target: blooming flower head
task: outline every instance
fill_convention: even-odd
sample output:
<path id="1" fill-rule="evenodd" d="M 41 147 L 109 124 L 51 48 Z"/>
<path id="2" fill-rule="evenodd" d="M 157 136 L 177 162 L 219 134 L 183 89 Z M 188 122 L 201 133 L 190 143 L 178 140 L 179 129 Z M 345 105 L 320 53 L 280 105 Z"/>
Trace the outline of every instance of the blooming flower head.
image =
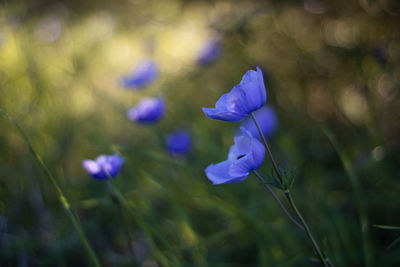
<path id="1" fill-rule="evenodd" d="M 94 178 L 99 180 L 103 180 L 117 176 L 124 161 L 125 160 L 116 153 L 113 155 L 101 155 L 96 158 L 96 160 L 84 160 L 82 164 L 88 173 Z"/>
<path id="2" fill-rule="evenodd" d="M 232 90 L 228 93 L 223 95 L 217 102 L 214 108 L 203 108 L 204 113 L 210 118 L 213 119 L 233 122 L 237 122 L 242 120 L 252 112 L 258 109 L 264 105 L 266 101 L 266 92 L 262 72 L 258 66 L 255 71 L 250 70 L 244 75 L 240 83 L 234 86 Z"/>
<path id="3" fill-rule="evenodd" d="M 192 143 L 190 134 L 186 131 L 182 130 L 178 130 L 180 131 L 176 131 L 169 134 L 166 140 L 166 147 L 170 154 L 175 155 L 182 155 L 186 154 L 190 151 Z"/>
<path id="4" fill-rule="evenodd" d="M 277 127 L 278 122 L 277 121 L 277 116 L 275 111 L 272 107 L 268 106 L 265 106 L 260 109 L 254 112 L 254 114 L 258 122 L 262 132 L 265 138 L 267 138 L 273 134 Z M 254 122 L 251 118 L 247 118 L 241 125 L 241 127 L 245 128 L 247 130 L 256 138 L 261 139 L 260 135 Z"/>
<path id="5" fill-rule="evenodd" d="M 220 55 L 222 50 L 219 41 L 213 40 L 206 43 L 206 44 L 202 49 L 199 54 L 196 60 L 198 64 L 202 65 L 206 65 L 211 63 L 215 61 Z"/>
<path id="6" fill-rule="evenodd" d="M 134 70 L 130 75 L 123 78 L 122 79 L 122 85 L 127 88 L 140 90 L 144 88 L 153 82 L 157 79 L 159 74 L 159 70 L 157 65 L 154 61 L 150 60 L 146 60 L 139 62 L 136 66 Z"/>
<path id="7" fill-rule="evenodd" d="M 205 170 L 205 172 L 209 180 L 214 184 L 227 184 L 242 181 L 247 178 L 251 171 L 258 169 L 261 165 L 263 161 L 265 153 L 265 149 L 260 141 L 252 137 L 251 133 L 243 129 L 242 135 L 234 137 L 234 144 L 229 151 L 227 160 L 216 164 L 209 165 Z"/>
<path id="8" fill-rule="evenodd" d="M 165 113 L 166 107 L 163 97 L 151 98 L 146 97 L 141 100 L 136 106 L 131 108 L 127 111 L 127 115 L 130 120 L 138 123 L 145 124 L 154 123 L 158 121 L 162 118 Z"/>

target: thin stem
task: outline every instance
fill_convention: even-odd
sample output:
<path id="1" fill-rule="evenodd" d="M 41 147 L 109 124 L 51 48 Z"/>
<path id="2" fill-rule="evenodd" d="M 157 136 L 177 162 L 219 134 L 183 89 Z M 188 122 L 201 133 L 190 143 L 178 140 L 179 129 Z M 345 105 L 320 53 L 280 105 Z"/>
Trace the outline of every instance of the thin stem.
<path id="1" fill-rule="evenodd" d="M 257 131 L 258 129 L 259 134 L 262 139 L 264 145 L 267 151 L 269 157 L 272 162 L 273 167 L 278 177 L 280 183 L 282 184 L 283 180 L 276 163 L 274 159 L 270 149 L 266 140 L 263 134 L 253 111 L 250 114 L 252 118 L 256 125 Z"/>
<path id="2" fill-rule="evenodd" d="M 118 209 L 121 220 L 124 230 L 128 245 L 130 252 L 132 255 L 133 259 L 135 259 L 132 239 L 131 240 L 131 236 L 127 222 L 123 212 L 123 208 L 119 198 L 111 183 L 109 179 L 106 181 L 107 187 L 111 197 L 118 207 Z"/>
<path id="3" fill-rule="evenodd" d="M 291 206 L 300 220 L 303 226 L 308 237 L 312 243 L 313 246 L 318 256 L 325 267 L 329 267 L 323 254 L 320 248 L 312 235 L 312 234 L 305 220 L 297 208 L 292 197 L 290 193 L 290 190 L 288 190 L 284 192 Z"/>
<path id="4" fill-rule="evenodd" d="M 304 227 L 294 219 L 292 215 L 291 215 L 283 204 L 270 186 L 266 183 L 264 179 L 258 172 L 254 170 L 253 172 L 261 182 L 267 190 L 271 193 L 273 197 L 277 202 L 280 207 L 287 217 L 298 227 L 303 231 L 305 231 Z"/>
<path id="5" fill-rule="evenodd" d="M 299 219 L 305 231 L 307 236 L 311 242 L 315 251 L 321 262 L 325 267 L 333 266 L 329 259 L 324 257 L 324 255 L 321 250 L 314 238 L 305 220 L 297 208 L 291 195 L 290 190 L 286 190 L 285 195 L 289 202 L 289 203 Z M 273 168 L 282 186 L 283 181 L 282 177 L 273 156 L 266 140 L 263 134 L 256 118 L 253 111 L 250 114 L 256 126 L 260 136 L 266 149 L 273 166 Z M 327 262 L 330 262 L 329 266 Z"/>
<path id="6" fill-rule="evenodd" d="M 0 107 L 0 114 L 16 127 L 19 134 L 27 146 L 31 154 L 37 162 L 39 166 L 42 170 L 45 175 L 50 181 L 58 195 L 58 197 L 62 205 L 70 220 L 78 234 L 94 266 L 101 266 L 100 262 L 97 257 L 87 238 L 79 221 L 78 217 L 74 214 L 68 201 L 61 188 L 58 184 L 55 178 L 45 164 L 41 158 L 39 154 L 37 154 L 32 145 L 28 137 L 23 130 L 16 121 L 4 111 Z"/>

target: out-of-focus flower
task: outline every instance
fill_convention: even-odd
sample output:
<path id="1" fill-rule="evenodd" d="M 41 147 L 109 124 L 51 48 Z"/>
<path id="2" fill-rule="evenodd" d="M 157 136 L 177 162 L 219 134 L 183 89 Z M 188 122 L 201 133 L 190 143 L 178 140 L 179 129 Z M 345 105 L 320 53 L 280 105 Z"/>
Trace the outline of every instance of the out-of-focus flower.
<path id="1" fill-rule="evenodd" d="M 206 43 L 206 44 L 202 49 L 198 55 L 196 62 L 201 65 L 206 65 L 211 63 L 215 61 L 220 55 L 222 51 L 221 45 L 219 41 L 213 40 Z"/>
<path id="2" fill-rule="evenodd" d="M 181 130 L 170 133 L 167 138 L 166 141 L 167 150 L 168 150 L 170 154 L 175 155 L 182 155 L 186 154 L 190 151 L 192 143 L 190 134 L 187 131 Z"/>
<path id="3" fill-rule="evenodd" d="M 151 98 L 146 97 L 141 100 L 136 106 L 129 109 L 127 113 L 128 118 L 132 121 L 143 124 L 155 123 L 161 119 L 165 113 L 166 107 L 163 97 Z"/>
<path id="4" fill-rule="evenodd" d="M 125 160 L 116 153 L 113 155 L 101 155 L 96 158 L 96 160 L 84 160 L 82 164 L 88 173 L 94 178 L 99 180 L 103 180 L 117 176 L 124 161 Z"/>
<path id="5" fill-rule="evenodd" d="M 145 60 L 140 62 L 139 62 L 136 66 L 134 70 L 130 75 L 123 78 L 122 79 L 122 85 L 127 88 L 139 90 L 144 88 L 153 82 L 158 78 L 159 74 L 159 70 L 157 64 L 152 60 Z"/>
<path id="6" fill-rule="evenodd" d="M 204 113 L 210 118 L 213 119 L 226 121 L 237 122 L 242 120 L 252 112 L 258 109 L 264 105 L 267 97 L 261 68 L 257 67 L 257 71 L 249 70 L 243 77 L 240 83 L 234 86 L 232 90 L 228 93 L 223 95 L 217 102 L 214 108 L 203 108 Z"/>
<path id="7" fill-rule="evenodd" d="M 383 64 L 387 63 L 387 53 L 384 46 L 382 45 L 378 45 L 373 46 L 372 51 L 371 51 L 376 60 L 380 63 Z"/>
<path id="8" fill-rule="evenodd" d="M 271 107 L 270 106 L 266 106 L 254 112 L 254 114 L 259 124 L 261 130 L 265 138 L 269 137 L 274 133 L 276 129 L 278 124 L 277 117 L 275 110 Z M 256 138 L 261 139 L 260 135 L 254 122 L 250 117 L 243 122 L 241 126 L 247 130 Z"/>
<path id="9" fill-rule="evenodd" d="M 263 161 L 265 153 L 265 149 L 262 143 L 258 140 L 252 137 L 251 133 L 243 129 L 242 131 L 242 135 L 234 137 L 234 145 L 230 149 L 227 160 L 216 164 L 209 165 L 205 170 L 205 172 L 209 180 L 211 180 L 213 184 L 227 184 L 242 181 L 247 178 L 251 171 L 258 169 L 261 165 Z"/>

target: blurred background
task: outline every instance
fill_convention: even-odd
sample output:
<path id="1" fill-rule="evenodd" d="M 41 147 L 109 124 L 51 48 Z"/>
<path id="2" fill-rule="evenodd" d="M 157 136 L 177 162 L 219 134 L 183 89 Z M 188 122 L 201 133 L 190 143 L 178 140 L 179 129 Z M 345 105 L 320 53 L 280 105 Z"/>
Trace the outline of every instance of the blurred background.
<path id="1" fill-rule="evenodd" d="M 320 0 L 274 1 L 197 1 L 172 0 L 90 1 L 4 1 L 0 2 L 0 107 L 20 125 L 66 195 L 102 265 L 117 266 L 319 266 L 306 237 L 286 218 L 271 196 L 252 175 L 242 183 L 213 186 L 203 172 L 207 165 L 225 160 L 240 124 L 211 120 L 204 115 L 200 107 L 213 107 L 220 96 L 230 91 L 247 70 L 259 65 L 263 71 L 268 95 L 267 104 L 276 110 L 277 127 L 268 137 L 273 153 L 282 166 L 295 169 L 296 177 L 292 193 L 320 244 L 336 266 L 395 266 L 400 264 L 400 198 L 400 143 L 400 104 L 399 93 L 400 71 L 400 3 L 394 0 L 324 1 Z M 10 122 L 0 117 L 0 266 L 53 266 L 90 265 L 90 259 L 59 201 L 56 191 L 35 162 L 23 140 Z M 125 158 L 120 175 L 111 181 L 130 205 L 131 213 L 127 217 L 134 253 L 130 254 L 118 209 L 108 196 L 106 183 L 92 179 L 82 166 L 82 160 L 116 152 Z M 164 96 L 167 114 L 158 122 L 150 125 L 141 125 L 128 119 L 125 112 L 145 97 Z M 122 79 L 132 74 L 140 62 L 150 59 L 156 63 L 159 71 L 157 78 L 140 90 L 125 88 Z M 165 141 L 168 133 L 185 128 L 192 136 L 192 146 L 189 154 L 178 156 L 168 153 Z M 267 157 L 260 171 L 266 178 L 272 171 Z"/>

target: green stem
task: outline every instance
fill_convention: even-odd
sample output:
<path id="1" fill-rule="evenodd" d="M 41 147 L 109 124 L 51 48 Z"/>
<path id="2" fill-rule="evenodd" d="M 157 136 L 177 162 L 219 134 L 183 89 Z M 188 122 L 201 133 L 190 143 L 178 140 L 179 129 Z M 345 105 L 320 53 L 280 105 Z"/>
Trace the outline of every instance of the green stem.
<path id="1" fill-rule="evenodd" d="M 273 190 L 265 181 L 263 177 L 255 170 L 253 172 L 256 176 L 261 182 L 264 186 L 271 194 L 287 217 L 298 227 L 303 231 L 305 231 L 303 226 L 296 221 L 283 204 Z"/>
<path id="2" fill-rule="evenodd" d="M 254 122 L 255 123 L 260 136 L 267 151 L 269 157 L 271 161 L 276 174 L 278 178 L 280 183 L 282 184 L 283 180 L 276 163 L 274 159 L 271 151 L 265 138 L 263 134 L 253 111 L 250 114 Z"/>
<path id="3" fill-rule="evenodd" d="M 3 116 L 11 123 L 15 126 L 19 133 L 19 134 L 27 146 L 31 154 L 36 160 L 47 178 L 48 178 L 55 189 L 58 195 L 60 201 L 70 220 L 77 232 L 80 238 L 82 243 L 86 249 L 89 256 L 92 261 L 94 266 L 101 266 L 99 261 L 94 251 L 89 243 L 87 238 L 76 216 L 71 209 L 68 201 L 53 175 L 51 174 L 49 170 L 40 157 L 33 148 L 27 136 L 21 127 L 4 111 L 0 108 L 0 114 Z"/>
<path id="4" fill-rule="evenodd" d="M 290 190 L 286 190 L 288 191 L 285 191 L 285 195 L 287 198 L 291 206 L 300 220 L 302 225 L 303 225 L 307 236 L 310 240 L 311 241 L 314 248 L 318 257 L 325 267 L 327 267 L 329 266 L 326 259 L 323 254 L 320 248 L 314 238 L 305 220 L 298 209 L 297 208 L 292 197 L 290 193 Z"/>
<path id="5" fill-rule="evenodd" d="M 329 259 L 325 257 L 317 243 L 314 238 L 305 220 L 296 206 L 290 193 L 290 190 L 286 190 L 285 195 L 289 202 L 289 203 L 299 219 L 305 231 L 307 236 L 311 242 L 316 253 L 322 264 L 326 267 L 333 266 L 333 265 Z M 255 115 L 253 111 L 250 114 L 256 126 L 260 136 L 266 149 L 273 166 L 273 168 L 282 186 L 283 181 L 282 177 L 267 142 L 262 132 Z"/>

